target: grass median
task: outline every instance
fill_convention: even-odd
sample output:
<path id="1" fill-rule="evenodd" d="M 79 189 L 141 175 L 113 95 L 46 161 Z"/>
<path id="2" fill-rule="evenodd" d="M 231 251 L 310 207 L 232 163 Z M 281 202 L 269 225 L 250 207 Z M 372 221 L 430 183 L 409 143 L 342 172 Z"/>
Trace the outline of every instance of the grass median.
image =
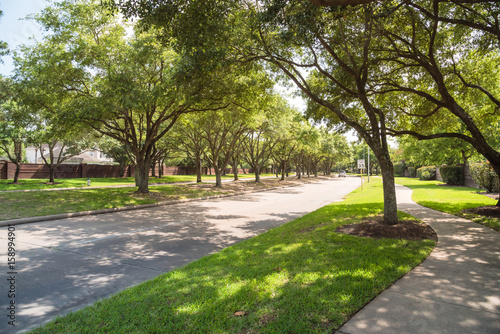
<path id="1" fill-rule="evenodd" d="M 55 180 L 55 184 L 49 184 L 49 179 L 20 179 L 18 184 L 13 184 L 11 180 L 0 180 L 0 191 L 21 190 L 36 190 L 62 188 L 81 188 L 104 187 L 113 186 L 134 185 L 136 180 L 132 177 L 126 177 L 122 178 L 114 177 L 106 177 L 104 178 L 91 178 L 91 187 L 87 187 L 87 178 L 79 178 L 57 179 Z M 152 184 L 160 183 L 196 182 L 196 175 L 167 175 L 160 178 L 151 177 L 149 181 Z M 215 181 L 215 175 L 202 175 L 202 181 Z M 238 177 L 242 179 L 254 178 L 256 174 L 239 174 Z M 225 180 L 230 180 L 234 178 L 234 174 L 227 174 L 222 177 Z M 271 176 L 274 174 L 262 174 L 261 177 Z"/>
<path id="2" fill-rule="evenodd" d="M 500 232 L 500 219 L 498 218 L 462 212 L 462 210 L 471 209 L 483 206 L 494 206 L 498 201 L 481 194 L 480 189 L 460 186 L 449 186 L 442 182 L 438 181 L 424 181 L 413 178 L 404 178 L 400 177 L 396 179 L 396 183 L 407 187 L 413 190 L 412 199 L 416 202 L 424 206 L 440 211 L 475 221 L 475 222 L 480 223 Z"/>
<path id="3" fill-rule="evenodd" d="M 6 220 L 49 215 L 132 206 L 184 199 L 206 197 L 210 196 L 236 194 L 245 191 L 255 191 L 290 185 L 298 180 L 292 177 L 282 182 L 275 178 L 263 179 L 261 183 L 249 182 L 225 182 L 222 188 L 215 188 L 213 183 L 189 184 L 172 184 L 149 187 L 150 194 L 135 194 L 137 187 L 109 188 L 88 188 L 72 190 L 20 192 L 0 192 L 0 220 Z M 303 179 L 301 182 L 311 182 L 317 179 Z"/>
<path id="4" fill-rule="evenodd" d="M 330 333 L 339 327 L 365 304 L 427 257 L 434 245 L 432 240 L 414 241 L 391 239 L 371 239 L 336 233 L 336 228 L 344 224 L 359 222 L 367 217 L 380 214 L 383 209 L 381 180 L 375 180 L 348 196 L 344 202 L 331 204 L 282 226 L 201 259 L 188 265 L 126 290 L 86 308 L 59 318 L 33 331 L 33 333 Z M 410 217 L 401 213 L 402 218 Z"/>

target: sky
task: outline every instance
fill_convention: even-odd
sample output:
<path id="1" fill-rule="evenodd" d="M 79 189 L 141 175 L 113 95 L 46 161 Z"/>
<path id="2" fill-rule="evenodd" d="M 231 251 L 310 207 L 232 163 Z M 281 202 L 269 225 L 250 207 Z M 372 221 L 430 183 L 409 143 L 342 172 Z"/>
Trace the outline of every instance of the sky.
<path id="1" fill-rule="evenodd" d="M 39 26 L 32 20 L 20 20 L 30 14 L 38 12 L 42 9 L 47 6 L 48 2 L 45 0 L 0 0 L 0 9 L 3 13 L 3 15 L 0 19 L 0 40 L 8 43 L 9 50 L 15 49 L 18 45 L 33 43 L 32 38 L 35 37 L 40 38 L 42 34 Z M 2 57 L 3 64 L 0 64 L 0 75 L 9 76 L 13 69 L 12 59 L 10 55 Z"/>

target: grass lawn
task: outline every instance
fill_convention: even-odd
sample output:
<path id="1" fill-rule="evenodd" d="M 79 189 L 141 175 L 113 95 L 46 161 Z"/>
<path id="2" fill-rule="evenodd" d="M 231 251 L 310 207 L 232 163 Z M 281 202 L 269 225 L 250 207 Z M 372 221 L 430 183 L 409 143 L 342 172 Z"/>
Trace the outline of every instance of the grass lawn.
<path id="1" fill-rule="evenodd" d="M 149 187 L 151 193 L 143 195 L 135 193 L 137 187 L 105 188 L 86 188 L 70 190 L 56 191 L 10 192 L 0 192 L 0 220 L 4 220 L 73 212 L 104 209 L 154 203 L 181 199 L 240 193 L 246 191 L 264 190 L 269 188 L 290 185 L 295 178 L 281 182 L 275 178 L 264 180 L 260 183 L 250 182 L 229 182 L 224 184 L 222 188 L 215 188 L 214 183 L 168 184 Z"/>
<path id="2" fill-rule="evenodd" d="M 59 318 L 33 331 L 33 333 L 330 333 L 341 326 L 347 319 L 382 291 L 426 258 L 434 246 L 433 240 L 411 241 L 391 239 L 368 239 L 335 233 L 336 226 L 359 221 L 364 217 L 380 213 L 383 207 L 381 181 L 375 180 L 364 186 L 364 191 L 356 190 L 343 202 L 331 204 L 294 221 L 201 259 L 188 265 L 126 290 L 83 309 Z"/>
<path id="3" fill-rule="evenodd" d="M 208 187 L 204 189 L 187 185 L 166 185 L 162 186 L 150 186 L 150 195 L 140 195 L 135 193 L 136 187 L 112 188 L 105 188 L 41 192 L 24 192 L 0 193 L 0 201 L 1 205 L 0 216 L 0 220 L 14 219 L 55 214 L 112 208 L 154 203 L 166 200 L 170 200 L 209 196 L 228 193 L 223 189 L 216 189 L 213 187 Z"/>
<path id="4" fill-rule="evenodd" d="M 0 180 L 0 191 L 11 190 L 51 189 L 52 188 L 68 188 L 77 187 L 87 188 L 87 178 L 70 178 L 68 179 L 56 179 L 56 184 L 47 184 L 50 179 L 23 179 L 19 180 L 19 184 L 12 184 L 12 180 Z M 135 181 L 133 177 L 119 178 L 113 178 L 91 178 L 91 187 L 115 186 L 120 185 L 134 185 Z M 196 182 L 196 175 L 168 175 L 161 178 L 150 178 L 150 183 L 162 183 L 185 182 Z M 202 181 L 211 181 L 215 180 L 215 175 L 202 175 Z M 239 178 L 254 178 L 255 174 L 238 174 Z M 234 179 L 234 174 L 228 174 L 222 177 L 224 179 Z M 263 174 L 260 176 L 273 176 L 273 174 Z"/>
<path id="5" fill-rule="evenodd" d="M 495 230 L 500 232 L 500 219 L 496 218 L 490 218 L 482 216 L 477 216 L 470 214 L 462 213 L 461 210 L 474 208 L 484 206 L 495 205 L 497 201 L 478 193 L 479 189 L 475 188 L 452 186 L 445 186 L 443 182 L 437 181 L 423 181 L 413 178 L 407 178 L 397 177 L 396 183 L 407 187 L 413 189 L 412 199 L 416 202 L 422 205 L 433 209 L 469 219 L 485 225 Z"/>

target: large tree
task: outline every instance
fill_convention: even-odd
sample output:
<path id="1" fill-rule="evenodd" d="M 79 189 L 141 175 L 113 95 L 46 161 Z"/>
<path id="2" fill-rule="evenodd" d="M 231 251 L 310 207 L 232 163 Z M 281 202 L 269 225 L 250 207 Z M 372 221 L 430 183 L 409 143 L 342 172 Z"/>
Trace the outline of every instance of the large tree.
<path id="1" fill-rule="evenodd" d="M 148 180 L 150 168 L 153 161 L 160 141 L 171 129 L 180 116 L 186 113 L 216 109 L 223 107 L 217 91 L 212 90 L 203 95 L 204 86 L 188 87 L 178 82 L 176 77 L 179 64 L 178 56 L 158 43 L 154 35 L 143 34 L 130 44 L 125 46 L 124 53 L 117 56 L 113 65 L 108 67 L 105 73 L 96 84 L 97 94 L 89 99 L 81 100 L 80 109 L 83 113 L 79 115 L 81 120 L 86 122 L 97 131 L 114 139 L 124 144 L 133 157 L 136 168 L 136 181 L 139 193 L 148 193 Z"/>
<path id="2" fill-rule="evenodd" d="M 187 155 L 187 156 L 195 166 L 197 178 L 196 183 L 202 183 L 202 172 L 203 160 L 206 150 L 206 143 L 203 138 L 198 123 L 198 115 L 194 114 L 190 114 L 182 118 L 177 124 L 175 128 L 176 136 L 176 141 L 178 144 L 178 149 Z"/>
<path id="3" fill-rule="evenodd" d="M 384 182 L 384 223 L 393 224 L 398 222 L 393 170 L 387 139 L 387 127 L 392 110 L 386 108 L 371 96 L 371 79 L 379 70 L 378 59 L 374 58 L 370 51 L 373 46 L 374 22 L 379 7 L 366 5 L 361 7 L 327 10 L 299 1 L 286 2 L 277 0 L 262 6 L 253 2 L 248 5 L 248 12 L 254 12 L 246 22 L 250 22 L 249 30 L 254 32 L 250 37 L 254 39 L 254 45 L 240 49 L 243 58 L 263 60 L 273 65 L 273 68 L 286 75 L 303 93 L 308 99 L 308 114 L 315 119 L 327 121 L 331 124 L 344 124 L 356 130 L 361 138 L 370 146 L 381 166 Z"/>
<path id="4" fill-rule="evenodd" d="M 27 133 L 26 128 L 29 122 L 29 116 L 24 109 L 17 104 L 14 100 L 10 99 L 4 102 L 0 101 L 0 152 L 5 153 L 10 161 L 16 165 L 16 169 L 13 181 L 15 185 L 18 181 L 21 165 L 20 165 L 24 158 L 23 153 L 23 145 L 26 145 Z"/>
<path id="5" fill-rule="evenodd" d="M 369 51 L 372 45 L 373 21 L 377 16 L 377 5 L 366 5 L 359 7 L 322 8 L 307 2 L 295 0 L 289 1 L 278 0 L 266 1 L 211 1 L 172 2 L 152 1 L 147 5 L 130 1 L 119 1 L 127 15 L 138 15 L 149 25 L 161 26 L 175 34 L 178 47 L 200 56 L 193 59 L 199 62 L 201 68 L 210 68 L 236 54 L 236 61 L 263 61 L 268 63 L 275 72 L 289 78 L 310 100 L 310 114 L 317 118 L 343 123 L 355 129 L 374 151 L 380 163 L 384 178 L 384 219 L 387 224 L 397 224 L 397 212 L 392 163 L 388 151 L 387 136 L 387 111 L 369 96 L 371 72 L 379 70 Z M 203 22 L 192 31 L 190 22 Z"/>
<path id="6" fill-rule="evenodd" d="M 373 52 L 383 56 L 380 76 L 374 81 L 378 83 L 375 93 L 384 95 L 383 99 L 398 112 L 398 125 L 390 129 L 391 134 L 399 135 L 408 134 L 422 140 L 441 138 L 456 138 L 467 142 L 489 161 L 496 173 L 500 178 L 500 143 L 498 138 L 500 109 L 500 74 L 498 70 L 500 66 L 500 32 L 499 27 L 500 3 L 484 1 L 478 2 L 432 0 L 434 1 L 405 1 L 403 6 L 394 6 L 376 21 L 376 26 L 379 42 Z"/>
<path id="7" fill-rule="evenodd" d="M 189 59 L 181 57 L 169 47 L 167 41 L 160 43 L 158 39 L 159 31 L 141 32 L 137 31 L 128 36 L 123 26 L 126 24 L 97 1 L 62 1 L 47 8 L 34 17 L 45 29 L 52 32 L 40 43 L 23 49 L 23 57 L 18 57 L 18 79 L 31 87 L 32 96 L 44 103 L 47 99 L 68 101 L 72 108 L 51 111 L 61 119 L 86 124 L 95 130 L 120 142 L 134 160 L 136 182 L 139 193 L 149 193 L 148 180 L 150 167 L 155 154 L 155 146 L 169 131 L 182 114 L 191 112 L 217 109 L 226 106 L 221 104 L 223 95 L 229 94 L 231 87 L 223 86 L 224 80 L 222 76 L 216 76 L 209 73 L 205 76 L 188 73 Z"/>

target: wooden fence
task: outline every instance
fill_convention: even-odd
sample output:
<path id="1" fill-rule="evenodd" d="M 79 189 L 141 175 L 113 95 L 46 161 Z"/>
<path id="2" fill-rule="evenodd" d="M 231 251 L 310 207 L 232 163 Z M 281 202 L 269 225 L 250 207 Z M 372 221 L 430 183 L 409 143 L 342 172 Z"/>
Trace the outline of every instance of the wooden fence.
<path id="1" fill-rule="evenodd" d="M 55 172 L 55 178 L 90 178 L 113 177 L 120 177 L 120 166 L 116 165 L 99 165 L 80 163 L 82 164 L 62 164 L 58 166 Z M 21 164 L 19 179 L 45 179 L 49 177 L 49 168 L 44 164 Z M 162 175 L 196 175 L 196 168 L 190 167 L 163 166 Z M 0 179 L 13 179 L 17 165 L 11 162 L 0 161 Z M 134 166 L 124 166 L 124 177 L 134 176 Z M 205 167 L 201 170 L 204 175 L 215 174 L 214 170 Z M 228 174 L 233 172 L 230 168 L 224 172 Z M 239 168 L 238 173 L 243 174 L 243 170 Z M 156 166 L 156 176 L 160 170 Z M 245 169 L 246 173 L 251 172 L 249 169 Z"/>

